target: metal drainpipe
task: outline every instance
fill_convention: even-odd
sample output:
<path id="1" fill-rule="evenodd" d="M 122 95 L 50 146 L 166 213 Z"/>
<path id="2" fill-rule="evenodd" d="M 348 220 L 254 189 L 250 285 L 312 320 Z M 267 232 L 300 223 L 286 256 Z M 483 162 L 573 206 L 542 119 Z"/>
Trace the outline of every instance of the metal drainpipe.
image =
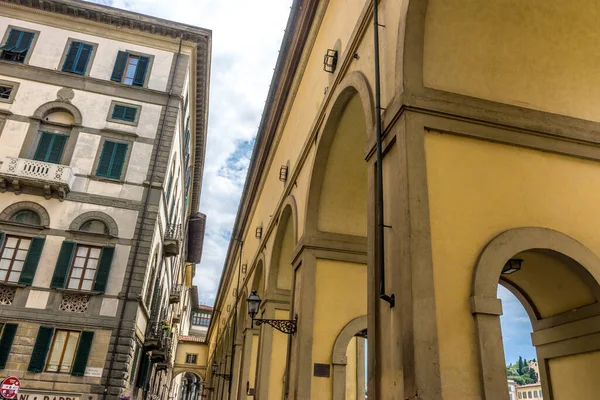
<path id="1" fill-rule="evenodd" d="M 110 360 L 107 376 L 104 387 L 103 398 L 105 400 L 107 396 L 110 385 L 111 375 L 113 369 L 118 341 L 120 336 L 133 276 L 133 272 L 136 264 L 141 240 L 141 236 L 145 221 L 150 197 L 149 195 L 152 189 L 152 185 L 156 173 L 157 161 L 161 145 L 169 107 L 172 96 L 174 82 L 178 68 L 179 60 L 181 52 L 183 35 L 181 34 L 178 51 L 175 61 L 175 65 L 169 88 L 164 117 L 158 134 L 156 150 L 156 156 L 152 161 L 152 165 L 148 190 L 144 196 L 144 200 L 139 228 L 137 230 L 137 236 L 130 270 L 128 275 L 125 293 L 125 299 L 122 306 Z"/>
<path id="2" fill-rule="evenodd" d="M 373 16 L 374 38 L 375 85 L 376 136 L 377 187 L 377 260 L 379 276 L 379 298 L 389 303 L 391 309 L 395 304 L 395 294 L 387 295 L 385 291 L 385 269 L 384 246 L 384 207 L 383 180 L 382 155 L 382 130 L 381 113 L 380 74 L 379 37 L 378 30 L 380 26 L 378 19 L 378 0 L 373 0 Z"/>
<path id="3" fill-rule="evenodd" d="M 243 241 L 239 239 L 233 239 L 240 243 L 239 256 L 238 274 L 237 285 L 237 292 L 236 301 L 234 305 L 234 311 L 232 339 L 230 369 L 231 378 L 230 378 L 228 386 L 228 392 L 231 399 L 231 393 L 233 378 L 234 361 L 235 351 L 236 336 L 237 332 L 238 304 L 241 290 L 240 288 L 241 267 L 242 263 Z"/>

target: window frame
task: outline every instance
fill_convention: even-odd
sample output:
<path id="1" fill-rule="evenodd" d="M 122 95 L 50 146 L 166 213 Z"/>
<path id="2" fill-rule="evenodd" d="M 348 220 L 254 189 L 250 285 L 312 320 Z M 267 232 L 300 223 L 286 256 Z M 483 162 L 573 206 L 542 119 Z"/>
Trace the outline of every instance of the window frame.
<path id="1" fill-rule="evenodd" d="M 11 30 L 13 29 L 34 34 L 28 51 L 22 63 L 21 62 L 6 60 L 0 58 L 0 61 L 11 63 L 15 63 L 19 64 L 28 65 L 36 44 L 39 36 L 40 35 L 40 31 L 9 24 L 7 27 L 0 43 L 1 47 L 5 44 L 8 39 Z M 2 52 L 0 49 L 0 53 Z"/>
<path id="2" fill-rule="evenodd" d="M 107 122 L 111 122 L 115 123 L 128 125 L 133 126 L 138 126 L 139 120 L 142 109 L 141 105 L 123 102 L 121 101 L 113 100 L 110 105 L 108 112 L 107 118 Z M 134 108 L 137 110 L 135 119 L 133 122 L 119 119 L 114 119 L 112 116 L 114 109 L 117 105 Z"/>
<path id="3" fill-rule="evenodd" d="M 64 288 L 69 291 L 88 292 L 93 292 L 96 279 L 98 272 L 100 261 L 102 254 L 103 246 L 93 245 L 82 243 L 76 243 L 75 249 L 66 279 Z M 85 247 L 89 249 L 85 258 L 85 262 L 83 267 L 81 267 L 82 271 L 81 276 L 78 278 L 75 277 L 74 279 L 79 279 L 79 283 L 78 288 L 73 288 L 69 287 L 69 283 L 72 277 L 75 262 L 77 258 L 77 254 L 80 247 Z M 90 289 L 86 289 L 82 288 L 83 281 L 91 279 L 85 279 L 85 273 L 87 269 L 87 264 L 90 258 L 90 251 L 94 248 L 100 251 L 98 255 L 94 276 L 91 280 L 92 281 Z"/>
<path id="4" fill-rule="evenodd" d="M 12 90 L 10 94 L 8 99 L 6 99 L 0 98 L 0 102 L 4 103 L 11 104 L 13 103 L 18 89 L 20 84 L 19 82 L 15 82 L 6 80 L 0 80 L 0 86 L 8 86 L 12 87 Z"/>
<path id="5" fill-rule="evenodd" d="M 50 373 L 71 374 L 79 345 L 83 331 L 74 330 L 70 329 L 55 329 L 52 336 L 52 342 L 49 349 L 44 367 L 44 373 Z M 48 371 L 48 367 L 54 350 L 54 346 L 59 332 L 67 332 L 67 339 L 64 344 L 60 360 L 57 371 Z M 79 334 L 73 353 L 73 357 L 69 371 L 61 371 L 61 368 L 63 361 L 69 337 L 72 332 Z"/>
<path id="6" fill-rule="evenodd" d="M 69 37 L 64 48 L 61 58 L 57 67 L 57 71 L 65 74 L 83 76 L 90 76 L 90 72 L 97 52 L 98 43 L 91 42 L 83 40 L 77 38 Z M 90 45 L 92 46 L 92 50 L 89 57 L 84 74 L 79 74 L 71 72 L 63 71 L 63 67 L 70 48 L 72 42 L 78 42 Z"/>
<path id="7" fill-rule="evenodd" d="M 151 54 L 148 54 L 133 50 L 128 49 L 122 50 L 118 49 L 127 53 L 128 55 L 124 70 L 119 83 L 128 86 L 142 88 L 147 88 L 148 86 L 149 80 L 152 70 L 155 56 Z M 138 57 L 148 57 L 148 65 L 144 79 L 144 82 L 142 86 L 132 85 L 134 84 L 128 84 L 124 82 L 127 70 L 127 66 L 129 62 L 131 56 Z"/>
<path id="8" fill-rule="evenodd" d="M 5 259 L 3 256 L 5 248 L 9 238 L 14 238 L 18 239 L 17 243 L 17 247 L 14 248 L 13 256 L 10 260 L 10 264 L 7 270 L 5 279 L 0 279 L 0 284 L 19 284 L 20 277 L 28 255 L 31 244 L 33 238 L 28 236 L 18 235 L 6 233 L 0 247 L 0 260 Z M 19 272 L 19 276 L 16 281 L 9 281 L 8 279 L 10 276 L 15 259 L 16 253 L 19 248 L 18 246 L 23 238 L 30 241 L 29 247 L 27 248 L 25 258 L 22 260 L 23 264 Z"/>
<path id="9" fill-rule="evenodd" d="M 124 183 L 128 170 L 128 166 L 135 141 L 130 138 L 118 138 L 112 137 L 102 136 L 98 147 L 97 152 L 92 169 L 90 175 L 93 179 L 97 180 L 101 180 L 113 182 Z M 119 179 L 101 176 L 97 175 L 98 165 L 100 161 L 106 140 L 111 142 L 127 144 L 128 146 L 127 151 L 123 165 L 121 173 L 121 177 Z"/>
<path id="10" fill-rule="evenodd" d="M 185 364 L 192 364 L 197 365 L 198 355 L 197 353 L 186 353 Z M 190 359 L 193 358 L 193 362 L 188 360 Z"/>

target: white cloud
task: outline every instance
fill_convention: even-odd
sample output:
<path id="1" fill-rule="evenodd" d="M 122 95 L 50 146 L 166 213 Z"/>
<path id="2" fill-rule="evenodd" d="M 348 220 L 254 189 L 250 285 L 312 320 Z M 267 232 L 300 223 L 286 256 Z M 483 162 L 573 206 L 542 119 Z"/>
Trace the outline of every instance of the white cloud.
<path id="1" fill-rule="evenodd" d="M 207 214 L 207 226 L 202 263 L 198 266 L 195 281 L 199 289 L 200 302 L 213 304 L 229 241 L 248 165 L 253 140 L 256 135 L 291 4 L 291 0 L 126 0 L 96 0 L 95 2 L 210 29 L 213 33 L 208 138 L 201 207 L 201 211 Z"/>

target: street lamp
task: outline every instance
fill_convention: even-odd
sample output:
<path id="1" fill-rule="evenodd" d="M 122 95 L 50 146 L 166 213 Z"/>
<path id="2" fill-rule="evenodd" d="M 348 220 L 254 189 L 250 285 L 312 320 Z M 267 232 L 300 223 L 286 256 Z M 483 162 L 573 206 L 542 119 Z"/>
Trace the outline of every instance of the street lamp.
<path id="1" fill-rule="evenodd" d="M 298 315 L 296 314 L 293 320 L 265 319 L 259 319 L 254 317 L 258 314 L 258 311 L 262 300 L 257 294 L 256 290 L 252 290 L 252 294 L 248 297 L 247 302 L 248 313 L 252 320 L 252 328 L 255 322 L 257 326 L 263 325 L 261 324 L 266 323 L 276 329 L 286 334 L 294 334 L 297 330 L 297 323 Z"/>
<path id="2" fill-rule="evenodd" d="M 509 259 L 502 269 L 502 274 L 508 275 L 519 271 L 521 268 L 523 261 L 522 259 Z"/>
<path id="3" fill-rule="evenodd" d="M 215 362 L 217 361 L 213 361 L 212 367 L 213 375 L 218 377 L 222 377 L 224 379 L 228 381 L 231 380 L 231 374 L 227 374 L 217 373 L 217 372 L 219 365 Z"/>

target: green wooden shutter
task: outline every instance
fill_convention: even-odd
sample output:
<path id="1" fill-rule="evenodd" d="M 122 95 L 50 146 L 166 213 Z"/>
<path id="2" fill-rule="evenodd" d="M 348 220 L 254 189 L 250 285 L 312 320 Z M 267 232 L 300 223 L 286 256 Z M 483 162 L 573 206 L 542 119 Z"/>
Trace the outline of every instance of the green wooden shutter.
<path id="1" fill-rule="evenodd" d="M 116 143 L 107 140 L 104 143 L 102 151 L 98 165 L 96 173 L 97 176 L 108 177 L 113 155 L 114 150 Z"/>
<path id="2" fill-rule="evenodd" d="M 150 366 L 150 362 L 148 354 L 145 352 L 143 352 L 137 382 L 136 386 L 141 389 L 145 389 L 147 385 L 149 368 Z"/>
<path id="3" fill-rule="evenodd" d="M 103 293 L 105 292 L 115 250 L 115 246 L 105 246 L 102 251 L 100 257 L 98 264 L 98 268 L 94 285 L 93 291 Z"/>
<path id="4" fill-rule="evenodd" d="M 133 85 L 138 86 L 144 86 L 145 80 L 146 75 L 149 64 L 150 59 L 148 57 L 140 56 L 138 60 L 138 64 L 137 64 L 135 73 L 133 81 Z"/>
<path id="5" fill-rule="evenodd" d="M 62 72 L 73 72 L 74 68 L 80 48 L 80 46 L 83 44 L 79 42 L 71 42 L 66 58 L 65 56 L 65 61 L 63 65 Z"/>
<path id="6" fill-rule="evenodd" d="M 29 372 L 43 372 L 45 365 L 47 355 L 51 345 L 52 339 L 54 332 L 54 328 L 50 327 L 40 326 L 29 364 L 28 369 Z"/>
<path id="7" fill-rule="evenodd" d="M 52 288 L 63 288 L 65 287 L 67 275 L 70 268 L 76 247 L 76 243 L 72 242 L 64 241 L 62 244 L 53 275 L 50 286 Z"/>
<path id="8" fill-rule="evenodd" d="M 5 44 L 1 47 L 0 46 L 0 50 L 8 51 L 12 51 L 15 47 L 20 37 L 22 32 L 18 30 L 12 29 L 11 29 L 7 40 Z"/>
<path id="9" fill-rule="evenodd" d="M 82 75 L 84 75 L 87 69 L 87 66 L 92 53 L 93 47 L 92 45 L 80 43 L 78 56 L 76 61 L 74 65 L 73 72 Z"/>
<path id="10" fill-rule="evenodd" d="M 32 240 L 20 275 L 19 284 L 31 285 L 35 275 L 37 267 L 39 263 L 44 246 L 45 242 L 45 238 L 34 237 Z"/>
<path id="11" fill-rule="evenodd" d="M 33 39 L 34 35 L 33 33 L 29 32 L 21 32 L 21 34 L 17 44 L 14 50 L 13 51 L 17 53 L 26 53 L 29 49 Z"/>
<path id="12" fill-rule="evenodd" d="M 121 82 L 126 67 L 127 61 L 129 56 L 127 52 L 119 51 L 117 57 L 111 77 L 111 81 Z"/>
<path id="13" fill-rule="evenodd" d="M 125 107 L 123 118 L 123 120 L 130 122 L 135 122 L 137 112 L 137 108 L 133 107 Z"/>
<path id="14" fill-rule="evenodd" d="M 135 351 L 132 366 L 130 375 L 129 380 L 130 383 L 133 383 L 135 376 L 136 369 L 139 356 L 140 349 L 140 345 L 136 342 L 135 347 Z"/>
<path id="15" fill-rule="evenodd" d="M 65 135 L 54 134 L 52 144 L 49 150 L 49 152 L 45 161 L 50 163 L 54 163 L 56 164 L 60 163 L 65 144 L 66 144 L 68 137 Z"/>
<path id="16" fill-rule="evenodd" d="M 18 324 L 6 323 L 2 332 L 2 335 L 0 339 L 0 369 L 5 369 L 6 365 L 11 348 L 17 329 Z"/>
<path id="17" fill-rule="evenodd" d="M 53 134 L 45 132 L 42 132 L 36 151 L 34 155 L 34 160 L 45 161 L 47 155 L 49 151 L 53 137 Z"/>
<path id="18" fill-rule="evenodd" d="M 112 118 L 121 120 L 124 119 L 125 111 L 125 109 L 126 107 L 122 105 L 116 104 L 113 109 Z"/>
<path id="19" fill-rule="evenodd" d="M 115 147 L 110 169 L 109 177 L 115 179 L 120 179 L 125 161 L 126 156 L 127 152 L 128 144 L 122 143 L 115 143 Z"/>
<path id="20" fill-rule="evenodd" d="M 90 331 L 83 331 L 80 338 L 72 368 L 71 375 L 78 376 L 84 376 L 85 371 L 93 340 L 94 332 Z"/>

